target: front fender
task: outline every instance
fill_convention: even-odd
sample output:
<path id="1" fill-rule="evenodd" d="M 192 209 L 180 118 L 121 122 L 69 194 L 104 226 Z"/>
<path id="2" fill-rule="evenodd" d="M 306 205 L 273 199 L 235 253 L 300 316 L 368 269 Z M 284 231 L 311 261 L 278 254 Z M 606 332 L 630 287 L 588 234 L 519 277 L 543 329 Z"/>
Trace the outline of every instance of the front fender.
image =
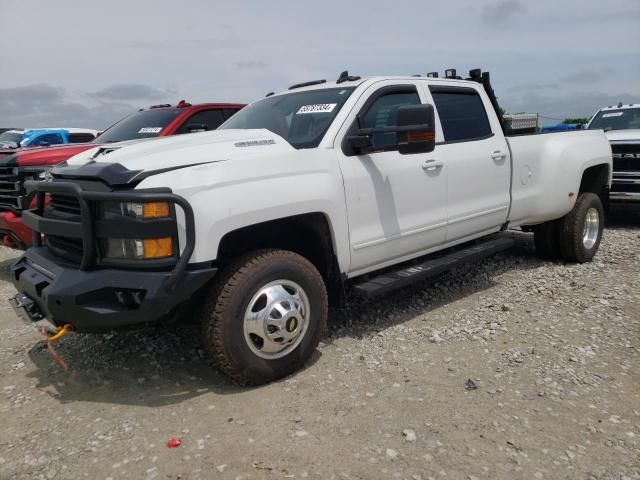
<path id="1" fill-rule="evenodd" d="M 196 226 L 196 246 L 190 262 L 215 261 L 221 239 L 229 232 L 259 223 L 309 213 L 323 213 L 327 219 L 331 229 L 334 250 L 342 273 L 348 271 L 350 262 L 347 221 L 342 178 L 334 157 L 325 151 L 309 150 L 268 158 L 240 159 L 187 168 L 151 177 L 140 184 L 138 188 L 148 188 L 156 186 L 169 186 L 173 192 L 186 198 L 194 210 Z"/>

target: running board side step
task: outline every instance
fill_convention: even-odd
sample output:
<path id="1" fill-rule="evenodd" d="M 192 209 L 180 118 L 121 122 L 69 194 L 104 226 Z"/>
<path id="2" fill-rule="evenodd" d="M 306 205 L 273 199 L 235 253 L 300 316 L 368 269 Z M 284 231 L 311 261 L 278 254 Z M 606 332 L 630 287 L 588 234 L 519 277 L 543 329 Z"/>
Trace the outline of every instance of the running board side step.
<path id="1" fill-rule="evenodd" d="M 428 279 L 455 267 L 476 261 L 512 247 L 516 241 L 511 236 L 499 236 L 480 242 L 474 242 L 467 246 L 459 247 L 443 255 L 431 254 L 424 260 L 413 261 L 409 263 L 404 263 L 402 268 L 390 271 L 368 278 L 364 281 L 354 283 L 353 288 L 357 295 L 369 298 L 386 293 L 422 280 Z"/>

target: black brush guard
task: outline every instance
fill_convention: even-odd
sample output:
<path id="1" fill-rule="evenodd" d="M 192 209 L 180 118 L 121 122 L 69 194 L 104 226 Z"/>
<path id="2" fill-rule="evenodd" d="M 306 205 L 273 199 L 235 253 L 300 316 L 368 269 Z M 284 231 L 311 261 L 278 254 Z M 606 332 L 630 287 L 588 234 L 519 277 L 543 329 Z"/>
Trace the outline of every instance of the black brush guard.
<path id="1" fill-rule="evenodd" d="M 107 192 L 82 190 L 78 184 L 70 182 L 50 182 L 28 181 L 24 184 L 28 192 L 34 192 L 36 196 L 36 208 L 23 212 L 23 222 L 33 230 L 33 247 L 43 247 L 41 234 L 76 238 L 82 240 L 83 250 L 79 269 L 86 271 L 95 267 L 98 260 L 97 239 L 114 237 L 105 233 L 110 230 L 109 223 L 118 228 L 117 238 L 149 238 L 162 235 L 175 237 L 168 227 L 175 227 L 175 215 L 170 219 L 159 219 L 144 226 L 135 220 L 129 220 L 130 232 L 123 223 L 128 219 L 106 221 L 101 221 L 99 227 L 104 227 L 96 229 L 96 221 L 89 201 L 132 202 L 138 203 L 149 202 L 168 202 L 181 208 L 184 214 L 185 222 L 186 245 L 177 260 L 165 261 L 143 260 L 147 265 L 160 266 L 174 265 L 171 275 L 167 281 L 166 288 L 173 289 L 187 268 L 191 256 L 195 248 L 195 224 L 193 211 L 189 203 L 182 197 L 172 193 L 135 191 L 111 191 Z M 48 218 L 44 216 L 46 193 L 76 197 L 80 207 L 80 222 Z M 150 231 L 144 233 L 143 227 Z"/>

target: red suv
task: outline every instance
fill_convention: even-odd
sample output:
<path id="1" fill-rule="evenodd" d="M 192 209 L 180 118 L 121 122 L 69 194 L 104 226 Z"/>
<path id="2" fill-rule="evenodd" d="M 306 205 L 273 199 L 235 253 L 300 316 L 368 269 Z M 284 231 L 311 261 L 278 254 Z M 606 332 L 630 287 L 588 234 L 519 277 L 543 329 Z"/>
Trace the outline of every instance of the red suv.
<path id="1" fill-rule="evenodd" d="M 167 104 L 153 106 L 147 109 L 143 109 L 121 120 L 106 130 L 91 143 L 73 144 L 25 149 L 3 156 L 0 151 L 0 236 L 5 246 L 24 249 L 32 244 L 32 232 L 22 221 L 21 214 L 23 210 L 30 207 L 32 199 L 24 189 L 24 180 L 43 179 L 45 172 L 54 166 L 83 151 L 105 144 L 123 141 L 205 131 L 215 129 L 244 106 L 243 104 L 215 103 L 192 105 L 183 100 L 174 106 Z"/>

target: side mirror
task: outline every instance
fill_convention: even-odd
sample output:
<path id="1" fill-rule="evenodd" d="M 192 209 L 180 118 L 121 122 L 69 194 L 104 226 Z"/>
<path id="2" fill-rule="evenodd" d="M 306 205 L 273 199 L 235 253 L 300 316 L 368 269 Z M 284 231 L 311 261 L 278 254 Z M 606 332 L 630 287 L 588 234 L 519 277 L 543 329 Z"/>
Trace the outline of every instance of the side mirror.
<path id="1" fill-rule="evenodd" d="M 186 126 L 186 133 L 194 133 L 208 131 L 209 129 L 208 125 L 204 124 L 190 124 Z"/>
<path id="2" fill-rule="evenodd" d="M 398 150 L 400 154 L 412 154 L 433 152 L 435 145 L 435 120 L 434 109 L 432 105 L 421 104 L 419 105 L 408 105 L 400 107 L 397 112 L 398 140 Z"/>
<path id="3" fill-rule="evenodd" d="M 369 135 L 355 135 L 353 136 L 347 136 L 347 140 L 349 144 L 353 149 L 354 151 L 358 152 L 362 150 L 371 146 L 371 139 Z"/>

